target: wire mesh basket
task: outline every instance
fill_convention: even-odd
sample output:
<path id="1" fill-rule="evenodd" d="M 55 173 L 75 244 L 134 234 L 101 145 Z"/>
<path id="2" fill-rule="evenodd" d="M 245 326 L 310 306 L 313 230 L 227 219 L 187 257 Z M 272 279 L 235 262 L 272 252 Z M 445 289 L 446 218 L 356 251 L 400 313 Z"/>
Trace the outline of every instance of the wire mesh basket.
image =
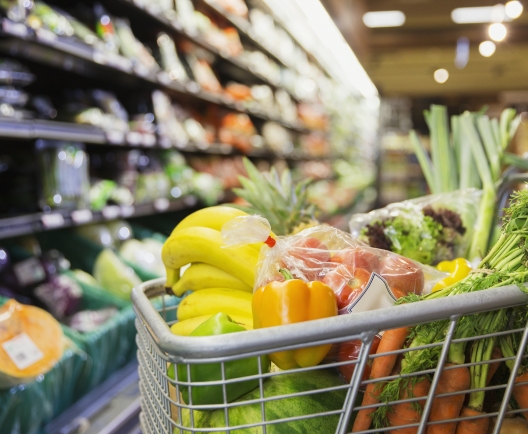
<path id="1" fill-rule="evenodd" d="M 133 290 L 132 298 L 137 315 L 136 319 L 140 386 L 142 398 L 141 426 L 143 434 L 195 433 L 219 432 L 232 433 L 350 433 L 353 421 L 361 407 L 363 392 L 368 383 L 382 383 L 398 377 L 398 374 L 370 381 L 364 373 L 377 354 L 370 354 L 373 343 L 380 331 L 443 320 L 447 321 L 448 329 L 443 343 L 413 347 L 412 351 L 438 346 L 439 362 L 436 368 L 412 374 L 430 379 L 430 387 L 426 396 L 402 397 L 397 401 L 372 405 L 368 408 L 384 407 L 393 409 L 402 404 L 421 407 L 418 418 L 396 428 L 371 428 L 360 433 L 404 432 L 425 433 L 436 423 L 429 419 L 434 398 L 450 396 L 454 393 L 435 394 L 441 372 L 449 369 L 446 360 L 450 345 L 462 341 L 472 342 L 514 333 L 521 337 L 516 357 L 502 357 L 492 362 L 512 361 L 514 369 L 504 371 L 484 387 L 455 392 L 459 395 L 482 391 L 495 398 L 492 403 L 486 403 L 486 413 L 480 416 L 458 417 L 441 423 L 484 417 L 491 419 L 491 432 L 498 434 L 505 417 L 521 416 L 526 409 L 517 408 L 511 398 L 513 389 L 524 384 L 515 382 L 517 371 L 526 356 L 528 328 L 524 327 L 499 333 L 463 339 L 454 339 L 453 332 L 461 316 L 522 306 L 528 302 L 528 297 L 516 286 L 509 286 L 450 297 L 278 327 L 207 337 L 178 336 L 171 333 L 170 326 L 174 321 L 165 321 L 177 306 L 156 310 L 149 299 L 165 294 L 163 278 L 144 283 Z M 325 344 L 336 344 L 353 340 L 361 341 L 357 359 L 341 361 L 334 359 L 314 367 L 289 370 L 267 370 L 260 356 L 274 352 L 292 350 Z M 258 372 L 249 377 L 227 379 L 226 370 L 230 362 L 251 358 L 258 358 Z M 193 388 L 220 387 L 223 402 L 205 405 L 193 404 Z M 221 366 L 221 379 L 199 383 L 191 378 L 192 367 L 211 365 Z M 255 389 L 238 400 L 227 402 L 227 389 L 248 380 L 255 381 Z M 354 367 L 350 381 L 346 383 L 337 371 L 347 366 Z M 463 366 L 476 367 L 488 362 L 468 362 Z M 403 349 L 382 355 L 403 354 L 411 349 Z M 188 393 L 186 403 L 181 397 L 185 389 Z M 178 367 L 169 374 L 171 363 Z M 184 372 L 186 378 L 178 378 Z"/>

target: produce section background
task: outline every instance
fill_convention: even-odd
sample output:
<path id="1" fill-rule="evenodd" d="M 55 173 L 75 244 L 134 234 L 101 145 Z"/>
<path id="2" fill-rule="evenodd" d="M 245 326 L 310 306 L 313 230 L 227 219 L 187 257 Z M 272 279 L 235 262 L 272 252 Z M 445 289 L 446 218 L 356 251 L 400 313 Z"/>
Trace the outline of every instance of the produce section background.
<path id="1" fill-rule="evenodd" d="M 378 110 L 356 90 L 344 84 L 318 55 L 297 41 L 265 2 L 228 2 L 203 0 L 149 1 L 114 0 L 69 2 L 54 0 L 43 2 L 4 1 L 0 6 L 0 183 L 0 295 L 51 311 L 74 346 L 41 382 L 1 392 L 0 427 L 10 432 L 18 426 L 25 433 L 73 432 L 83 426 L 90 432 L 137 432 L 138 397 L 133 318 L 130 302 L 120 290 L 164 274 L 151 258 L 178 221 L 201 207 L 235 200 L 232 189 L 240 186 L 238 175 L 246 175 L 242 157 L 248 157 L 260 171 L 290 169 L 294 181 L 311 178 L 307 199 L 318 208 L 316 218 L 345 228 L 352 212 L 369 210 L 377 199 L 377 140 Z M 25 281 L 17 271 L 33 269 L 31 279 Z M 60 309 L 53 301 L 58 294 L 68 303 Z M 32 418 L 25 417 L 24 408 L 31 408 Z M 43 406 L 35 403 L 44 396 Z M 60 385 L 52 394 L 52 384 Z"/>

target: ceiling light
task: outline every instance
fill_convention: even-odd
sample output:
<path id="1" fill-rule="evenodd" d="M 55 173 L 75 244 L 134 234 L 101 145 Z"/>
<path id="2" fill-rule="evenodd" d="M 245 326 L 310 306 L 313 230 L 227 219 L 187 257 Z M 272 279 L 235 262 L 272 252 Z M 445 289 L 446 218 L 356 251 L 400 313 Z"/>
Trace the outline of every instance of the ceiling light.
<path id="1" fill-rule="evenodd" d="M 402 26 L 405 22 L 405 16 L 403 12 L 399 11 L 380 11 L 378 12 L 368 12 L 363 15 L 363 21 L 366 26 L 371 28 L 382 27 L 395 27 Z"/>
<path id="2" fill-rule="evenodd" d="M 487 57 L 489 57 L 493 55 L 496 49 L 496 46 L 494 42 L 490 41 L 483 41 L 479 46 L 479 52 L 482 56 Z"/>
<path id="3" fill-rule="evenodd" d="M 505 6 L 501 4 L 496 4 L 498 5 L 487 7 L 474 7 L 456 8 L 451 13 L 452 21 L 458 24 L 477 23 L 490 23 L 506 21 L 510 21 L 510 17 L 505 10 Z"/>
<path id="4" fill-rule="evenodd" d="M 488 32 L 491 39 L 498 42 L 504 40 L 507 34 L 507 30 L 505 26 L 501 23 L 494 23 L 489 26 Z"/>
<path id="5" fill-rule="evenodd" d="M 506 16 L 512 19 L 516 19 L 517 18 L 522 14 L 523 10 L 523 6 L 520 2 L 515 0 L 516 1 L 510 1 L 506 3 L 505 8 L 505 12 Z"/>
<path id="6" fill-rule="evenodd" d="M 441 84 L 446 82 L 448 80 L 449 76 L 449 74 L 447 70 L 442 68 L 435 71 L 433 76 L 435 81 Z"/>

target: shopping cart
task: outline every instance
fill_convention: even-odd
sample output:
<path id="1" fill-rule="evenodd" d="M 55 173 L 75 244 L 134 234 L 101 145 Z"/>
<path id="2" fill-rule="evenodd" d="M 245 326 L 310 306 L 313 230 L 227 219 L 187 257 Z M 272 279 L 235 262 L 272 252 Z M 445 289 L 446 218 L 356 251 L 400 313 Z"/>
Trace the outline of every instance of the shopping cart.
<path id="1" fill-rule="evenodd" d="M 452 335 L 458 320 L 464 315 L 513 307 L 528 303 L 528 297 L 517 286 L 508 286 L 434 300 L 277 327 L 211 337 L 190 337 L 176 336 L 169 331 L 171 323 L 164 320 L 169 310 L 177 307 L 156 310 L 149 300 L 165 293 L 163 278 L 144 283 L 133 290 L 132 298 L 137 315 L 136 319 L 140 385 L 142 400 L 141 426 L 143 434 L 197 433 L 215 432 L 236 433 L 275 433 L 302 432 L 324 434 L 319 431 L 299 428 L 299 423 L 306 427 L 319 418 L 332 421 L 336 434 L 350 432 L 351 422 L 360 407 L 362 388 L 370 381 L 363 381 L 362 374 L 371 356 L 369 352 L 375 336 L 382 330 L 441 320 L 449 320 L 449 330 L 442 346 L 438 367 L 418 374 L 432 377 L 430 392 L 424 406 L 420 422 L 399 427 L 417 427 L 417 433 L 426 433 L 432 400 L 438 381 L 438 373 L 444 369 L 449 345 L 456 342 Z M 258 379 L 259 387 L 251 400 L 225 403 L 226 384 L 239 380 L 225 379 L 225 362 L 288 349 L 348 341 L 358 339 L 363 343 L 357 360 L 329 363 L 310 368 L 266 373 L 259 362 L 259 374 L 245 379 Z M 223 380 L 199 384 L 221 385 L 224 392 L 224 403 L 203 407 L 182 401 L 180 391 L 198 384 L 169 378 L 167 373 L 169 364 L 174 363 L 184 366 L 189 376 L 191 364 L 221 363 Z M 266 395 L 266 383 L 281 375 L 304 372 L 307 376 L 318 370 L 333 370 L 346 364 L 355 364 L 355 369 L 350 382 L 324 388 Z M 513 409 L 509 405 L 515 378 L 512 374 L 501 384 L 494 384 L 478 390 L 494 390 L 503 399 L 485 416 L 497 418 L 494 433 L 498 434 L 504 417 L 521 414 L 521 409 Z M 335 407 L 321 411 L 313 411 L 300 405 L 289 405 L 292 398 L 307 399 L 311 396 L 316 398 L 337 391 L 342 399 Z M 528 328 L 507 331 L 523 335 L 517 357 L 497 360 L 515 360 L 513 372 L 517 371 L 524 356 L 528 335 Z M 223 425 L 216 423 L 213 428 L 199 427 L 202 416 L 211 411 L 217 412 Z M 239 408 L 258 416 L 252 420 L 241 418 Z M 281 409 L 279 417 L 276 411 L 268 411 L 272 402 Z M 410 398 L 388 403 L 415 402 L 420 398 Z M 371 427 L 366 433 L 386 432 Z M 401 350 L 393 353 L 403 353 L 410 350 Z M 479 363 L 466 363 L 471 366 Z"/>

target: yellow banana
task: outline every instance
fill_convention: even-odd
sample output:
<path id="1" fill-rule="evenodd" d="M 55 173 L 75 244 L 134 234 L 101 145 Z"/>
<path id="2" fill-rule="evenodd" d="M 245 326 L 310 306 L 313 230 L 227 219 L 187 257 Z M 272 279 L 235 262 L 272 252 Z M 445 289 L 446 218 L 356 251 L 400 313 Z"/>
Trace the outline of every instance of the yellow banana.
<path id="1" fill-rule="evenodd" d="M 200 325 L 214 315 L 205 315 L 191 318 L 177 322 L 171 326 L 171 333 L 182 336 L 188 336 Z M 253 330 L 253 318 L 234 315 L 230 315 L 231 319 L 235 322 L 243 326 L 248 330 Z"/>
<path id="2" fill-rule="evenodd" d="M 199 316 L 212 315 L 223 312 L 230 316 L 252 317 L 252 294 L 248 292 L 229 288 L 207 288 L 192 293 L 184 298 L 178 306 L 177 315 L 178 322 Z"/>
<path id="3" fill-rule="evenodd" d="M 188 290 L 193 291 L 208 288 L 212 288 L 217 287 L 237 289 L 249 292 L 252 292 L 252 288 L 233 275 L 217 267 L 204 263 L 194 263 L 185 271 L 180 279 L 172 287 L 172 291 L 176 296 L 180 296 Z"/>
<path id="4" fill-rule="evenodd" d="M 249 216 L 246 212 L 239 210 L 235 208 L 223 205 L 213 206 L 201 209 L 191 214 L 182 220 L 172 231 L 171 236 L 175 234 L 179 230 L 196 226 L 209 228 L 221 231 L 223 225 L 234 218 L 242 216 Z M 260 242 L 260 243 L 247 244 L 259 252 L 264 243 Z M 275 238 L 277 236 L 271 231 L 271 236 Z"/>
<path id="5" fill-rule="evenodd" d="M 239 216 L 247 216 L 248 214 L 243 211 L 227 206 L 218 205 L 220 206 L 214 206 L 201 209 L 191 214 L 185 218 L 176 226 L 171 234 L 171 236 L 181 229 L 183 229 L 197 226 L 206 227 L 220 231 L 225 223 Z"/>
<path id="6" fill-rule="evenodd" d="M 237 277 L 249 286 L 253 287 L 258 256 L 258 252 L 248 246 L 234 247 L 224 247 L 220 231 L 203 227 L 190 227 L 178 231 L 163 244 L 162 257 L 164 264 L 167 269 L 177 270 L 188 263 L 203 262 L 217 267 Z M 171 272 L 172 280 L 167 279 L 166 287 L 172 287 L 177 281 L 177 272 Z"/>

